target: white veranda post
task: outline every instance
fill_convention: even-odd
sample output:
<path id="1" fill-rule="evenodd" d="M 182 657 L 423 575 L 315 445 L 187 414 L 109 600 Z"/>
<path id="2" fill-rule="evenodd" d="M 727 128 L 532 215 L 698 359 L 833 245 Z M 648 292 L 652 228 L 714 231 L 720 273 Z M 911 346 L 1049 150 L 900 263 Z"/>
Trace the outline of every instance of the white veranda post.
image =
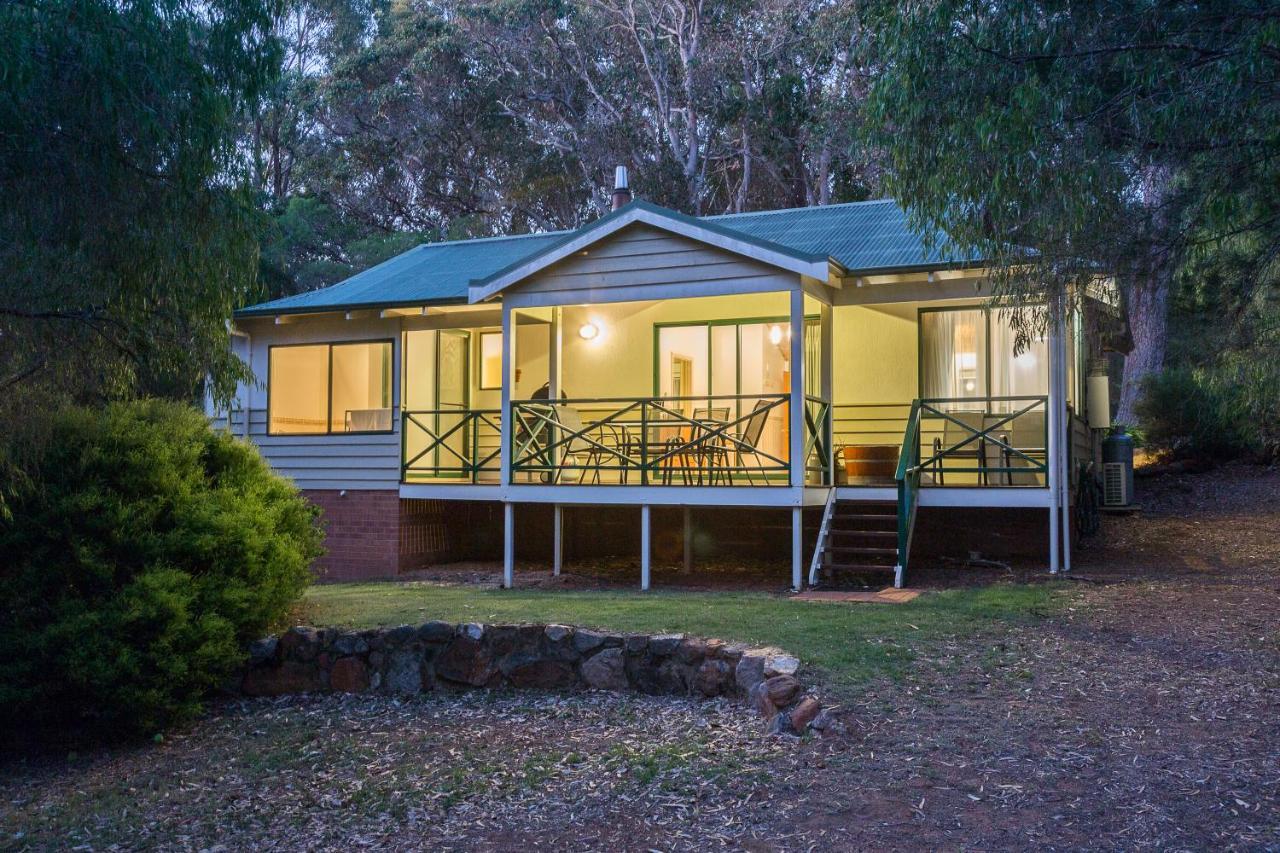
<path id="1" fill-rule="evenodd" d="M 501 483 L 504 489 L 510 486 L 513 442 L 513 419 L 511 415 L 512 390 L 515 386 L 516 343 L 515 324 L 516 317 L 511 308 L 504 304 L 502 311 L 502 340 L 501 359 L 503 380 L 500 393 Z M 515 555 L 515 525 L 514 504 L 504 501 L 503 560 L 503 587 L 509 588 L 513 587 Z"/>
<path id="2" fill-rule="evenodd" d="M 790 370 L 789 431 L 790 484 L 801 495 L 805 483 L 806 463 L 804 450 L 806 442 L 805 409 L 806 405 L 805 390 L 804 291 L 797 281 L 797 287 L 790 292 Z M 797 591 L 801 590 L 803 579 L 802 512 L 800 505 L 792 509 L 792 587 Z"/>

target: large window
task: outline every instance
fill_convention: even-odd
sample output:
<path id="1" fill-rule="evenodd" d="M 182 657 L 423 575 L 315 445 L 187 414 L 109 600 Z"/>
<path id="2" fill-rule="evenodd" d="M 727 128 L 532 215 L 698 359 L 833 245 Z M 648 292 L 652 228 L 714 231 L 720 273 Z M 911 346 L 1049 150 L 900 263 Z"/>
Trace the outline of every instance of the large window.
<path id="1" fill-rule="evenodd" d="M 309 434 L 387 432 L 392 431 L 392 345 L 390 341 L 270 347 L 269 354 L 268 405 L 270 434 Z"/>
<path id="2" fill-rule="evenodd" d="M 1008 318 L 998 311 L 992 312 L 982 308 L 924 309 L 920 312 L 920 381 L 922 397 L 934 399 L 984 400 L 989 397 L 1021 397 L 1046 395 L 1048 391 L 1048 344 L 1042 336 L 1025 343 L 1021 350 L 1016 350 L 1016 334 Z M 964 402 L 952 404 L 950 408 L 965 407 Z M 992 408 L 1002 409 L 1002 403 Z"/>

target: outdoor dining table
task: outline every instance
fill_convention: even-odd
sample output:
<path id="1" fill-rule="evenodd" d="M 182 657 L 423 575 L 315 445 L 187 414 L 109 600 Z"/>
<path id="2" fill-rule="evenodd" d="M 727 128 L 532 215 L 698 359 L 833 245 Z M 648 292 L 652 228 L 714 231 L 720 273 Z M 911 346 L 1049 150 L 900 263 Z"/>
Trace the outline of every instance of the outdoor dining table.
<path id="1" fill-rule="evenodd" d="M 629 464 L 632 460 L 638 465 L 661 458 L 663 484 L 669 484 L 676 471 L 681 471 L 685 486 L 693 483 L 687 462 L 692 454 L 696 459 L 696 485 L 703 485 L 706 474 L 706 484 L 715 485 L 721 476 L 729 476 L 731 483 L 731 474 L 714 470 L 705 463 L 711 456 L 711 446 L 702 443 L 730 422 L 715 418 L 683 418 L 666 420 L 612 422 L 621 431 L 622 482 L 627 482 Z"/>

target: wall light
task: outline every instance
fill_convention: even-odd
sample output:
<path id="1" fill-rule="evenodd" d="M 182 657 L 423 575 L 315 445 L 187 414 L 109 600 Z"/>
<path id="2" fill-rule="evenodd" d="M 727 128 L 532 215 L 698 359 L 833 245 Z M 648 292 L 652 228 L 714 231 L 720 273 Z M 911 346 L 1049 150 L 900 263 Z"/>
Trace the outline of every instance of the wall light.
<path id="1" fill-rule="evenodd" d="M 769 339 L 770 343 L 776 346 L 782 342 L 783 334 L 781 327 L 777 325 L 771 325 L 769 332 Z"/>
<path id="2" fill-rule="evenodd" d="M 579 336 L 585 340 L 594 340 L 599 334 L 599 328 L 590 321 L 581 325 L 578 331 Z"/>

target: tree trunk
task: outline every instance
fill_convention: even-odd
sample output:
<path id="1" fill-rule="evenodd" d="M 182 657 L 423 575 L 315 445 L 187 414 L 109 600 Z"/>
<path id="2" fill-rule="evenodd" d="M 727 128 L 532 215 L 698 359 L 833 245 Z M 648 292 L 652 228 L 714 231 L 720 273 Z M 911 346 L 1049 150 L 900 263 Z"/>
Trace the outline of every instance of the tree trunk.
<path id="1" fill-rule="evenodd" d="M 1128 323 L 1132 341 L 1132 347 L 1125 358 L 1120 401 L 1115 421 L 1120 424 L 1133 425 L 1138 423 L 1136 408 L 1141 398 L 1145 378 L 1163 368 L 1166 347 L 1167 306 L 1170 286 L 1170 269 L 1160 264 L 1144 280 L 1134 283 L 1129 296 L 1128 309 Z"/>
<path id="2" fill-rule="evenodd" d="M 1162 164 L 1152 164 L 1145 169 L 1140 187 L 1147 212 L 1143 244 L 1145 248 L 1130 290 L 1127 308 L 1127 318 L 1132 346 L 1126 356 L 1122 381 L 1121 396 L 1116 418 L 1119 424 L 1133 425 L 1138 423 L 1137 408 L 1143 393 L 1145 379 L 1163 367 L 1166 349 L 1167 309 L 1171 280 L 1175 265 L 1170 243 L 1168 197 L 1172 174 L 1170 169 Z"/>

